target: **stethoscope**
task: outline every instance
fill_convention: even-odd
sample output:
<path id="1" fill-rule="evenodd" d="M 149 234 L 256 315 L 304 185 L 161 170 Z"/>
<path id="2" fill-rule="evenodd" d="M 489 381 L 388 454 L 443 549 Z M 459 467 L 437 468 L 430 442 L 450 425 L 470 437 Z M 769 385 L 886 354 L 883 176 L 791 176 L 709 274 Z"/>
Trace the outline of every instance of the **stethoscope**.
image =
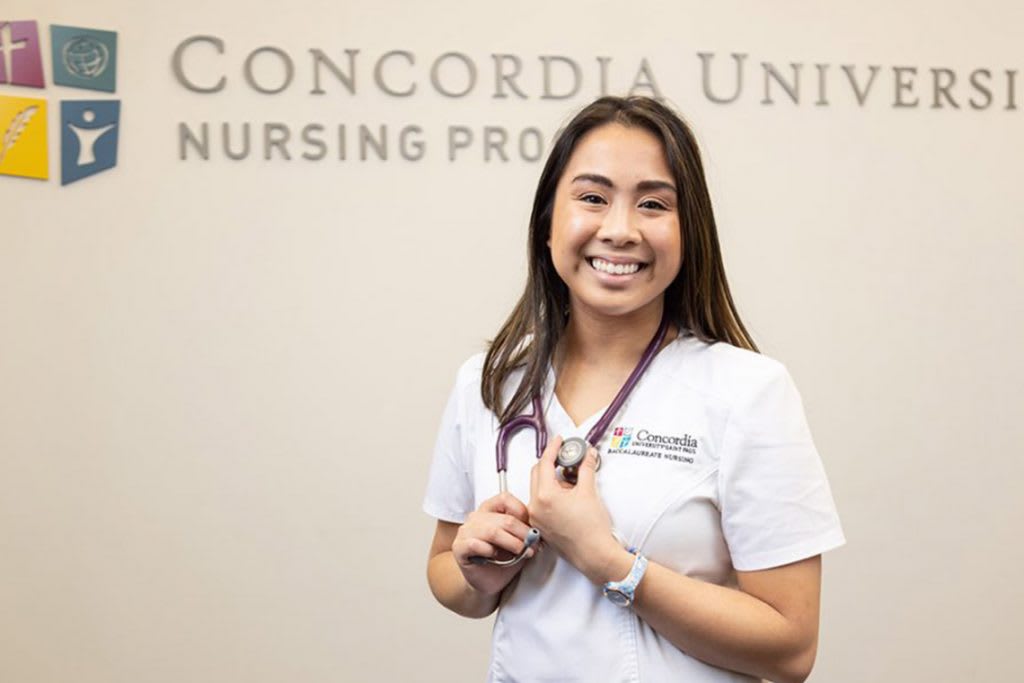
<path id="1" fill-rule="evenodd" d="M 571 483 L 576 484 L 579 467 L 582 463 L 590 446 L 596 449 L 605 432 L 654 358 L 665 338 L 669 325 L 667 317 L 663 317 L 659 327 L 634 369 L 601 417 L 584 438 L 571 437 L 563 441 L 557 454 L 556 464 L 563 479 Z M 496 450 L 496 462 L 500 493 L 507 492 L 508 441 L 517 433 L 526 427 L 535 430 L 536 455 L 539 460 L 547 445 L 547 430 L 540 396 L 535 395 L 532 400 L 531 412 L 519 415 L 502 424 L 497 435 Z M 540 542 L 541 535 L 539 529 L 531 528 L 527 534 L 522 552 L 504 561 L 482 556 L 473 556 L 469 559 L 476 564 L 488 564 L 505 567 L 515 565 L 524 559 L 528 549 Z M 600 468 L 601 459 L 598 453 L 596 468 Z"/>

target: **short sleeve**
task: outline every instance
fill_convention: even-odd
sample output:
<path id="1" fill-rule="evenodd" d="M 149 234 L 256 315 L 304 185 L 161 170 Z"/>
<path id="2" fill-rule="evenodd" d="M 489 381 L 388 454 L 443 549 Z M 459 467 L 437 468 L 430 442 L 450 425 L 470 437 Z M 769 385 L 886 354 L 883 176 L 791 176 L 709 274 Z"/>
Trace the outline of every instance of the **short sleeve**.
<path id="1" fill-rule="evenodd" d="M 465 375 L 466 366 L 462 367 L 445 407 L 435 445 L 423 507 L 426 513 L 440 520 L 458 523 L 462 523 L 468 513 L 475 509 L 472 478 L 467 466 L 468 454 L 464 442 L 466 427 L 465 423 L 464 396 L 467 389 Z"/>
<path id="2" fill-rule="evenodd" d="M 735 570 L 750 571 L 775 567 L 805 559 L 843 545 L 845 540 L 823 465 L 811 438 L 800 397 L 789 374 L 781 364 L 772 361 L 769 371 L 751 381 L 756 385 L 733 408 L 725 430 L 721 452 L 719 490 L 723 530 Z"/>

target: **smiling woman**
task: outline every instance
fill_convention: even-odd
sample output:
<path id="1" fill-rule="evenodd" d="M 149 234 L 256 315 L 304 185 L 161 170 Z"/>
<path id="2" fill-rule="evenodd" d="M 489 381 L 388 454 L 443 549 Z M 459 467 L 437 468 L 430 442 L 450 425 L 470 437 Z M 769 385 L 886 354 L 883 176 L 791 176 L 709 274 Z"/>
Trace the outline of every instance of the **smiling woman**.
<path id="1" fill-rule="evenodd" d="M 624 315 L 652 305 L 659 310 L 655 315 L 660 318 L 660 296 L 679 273 L 682 256 L 681 236 L 674 183 L 658 138 L 644 129 L 613 123 L 593 129 L 582 138 L 573 153 L 556 190 L 549 247 L 556 272 L 570 291 L 570 306 L 590 315 Z"/>
<path id="2" fill-rule="evenodd" d="M 438 436 L 423 509 L 438 520 L 427 563 L 430 587 L 441 604 L 465 616 L 482 617 L 497 610 L 489 675 L 491 681 L 803 681 L 815 660 L 819 615 L 820 554 L 845 543 L 830 489 L 805 421 L 800 397 L 783 365 L 759 354 L 739 318 L 726 281 L 710 199 L 693 134 L 676 114 L 652 99 L 604 97 L 582 110 L 558 136 L 540 178 L 530 223 L 528 281 L 523 295 L 486 353 L 472 357 L 459 371 Z M 508 439 L 508 431 L 524 424 L 536 426 L 537 439 Z M 583 463 L 563 457 L 585 452 Z"/>

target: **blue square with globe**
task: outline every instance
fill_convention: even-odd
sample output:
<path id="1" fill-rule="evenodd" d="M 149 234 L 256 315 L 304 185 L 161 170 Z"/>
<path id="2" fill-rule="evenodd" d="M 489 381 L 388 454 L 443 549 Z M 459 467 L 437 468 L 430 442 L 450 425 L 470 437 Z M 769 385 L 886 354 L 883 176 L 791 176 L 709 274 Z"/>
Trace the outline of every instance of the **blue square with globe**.
<path id="1" fill-rule="evenodd" d="M 51 25 L 51 36 L 53 75 L 53 84 L 114 93 L 116 88 L 117 32 L 56 25 Z"/>

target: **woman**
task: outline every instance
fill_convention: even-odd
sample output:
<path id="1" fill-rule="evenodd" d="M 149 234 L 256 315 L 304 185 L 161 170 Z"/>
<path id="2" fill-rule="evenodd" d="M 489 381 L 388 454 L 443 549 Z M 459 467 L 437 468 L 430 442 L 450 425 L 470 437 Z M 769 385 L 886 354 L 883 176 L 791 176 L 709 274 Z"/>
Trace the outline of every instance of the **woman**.
<path id="1" fill-rule="evenodd" d="M 471 358 L 460 370 L 442 422 L 423 508 L 438 520 L 428 566 L 428 584 L 441 604 L 464 616 L 483 617 L 496 610 L 489 681 L 804 681 L 815 659 L 819 617 L 820 554 L 845 543 L 827 481 L 809 433 L 798 394 L 784 366 L 757 353 L 730 297 L 699 153 L 692 133 L 674 113 L 652 99 L 604 97 L 585 108 L 560 132 L 540 179 L 531 216 L 527 289 L 485 355 Z M 499 494 L 494 460 L 498 426 L 529 409 L 538 396 L 550 441 L 537 461 L 533 434 L 519 433 L 508 447 L 508 492 Z M 581 437 L 610 418 L 610 429 L 595 437 L 574 483 L 556 467 L 556 454 L 565 438 Z M 600 420 L 648 347 L 655 355 L 617 413 Z M 520 553 L 532 526 L 544 541 L 525 550 L 525 560 L 505 567 L 480 561 Z"/>

